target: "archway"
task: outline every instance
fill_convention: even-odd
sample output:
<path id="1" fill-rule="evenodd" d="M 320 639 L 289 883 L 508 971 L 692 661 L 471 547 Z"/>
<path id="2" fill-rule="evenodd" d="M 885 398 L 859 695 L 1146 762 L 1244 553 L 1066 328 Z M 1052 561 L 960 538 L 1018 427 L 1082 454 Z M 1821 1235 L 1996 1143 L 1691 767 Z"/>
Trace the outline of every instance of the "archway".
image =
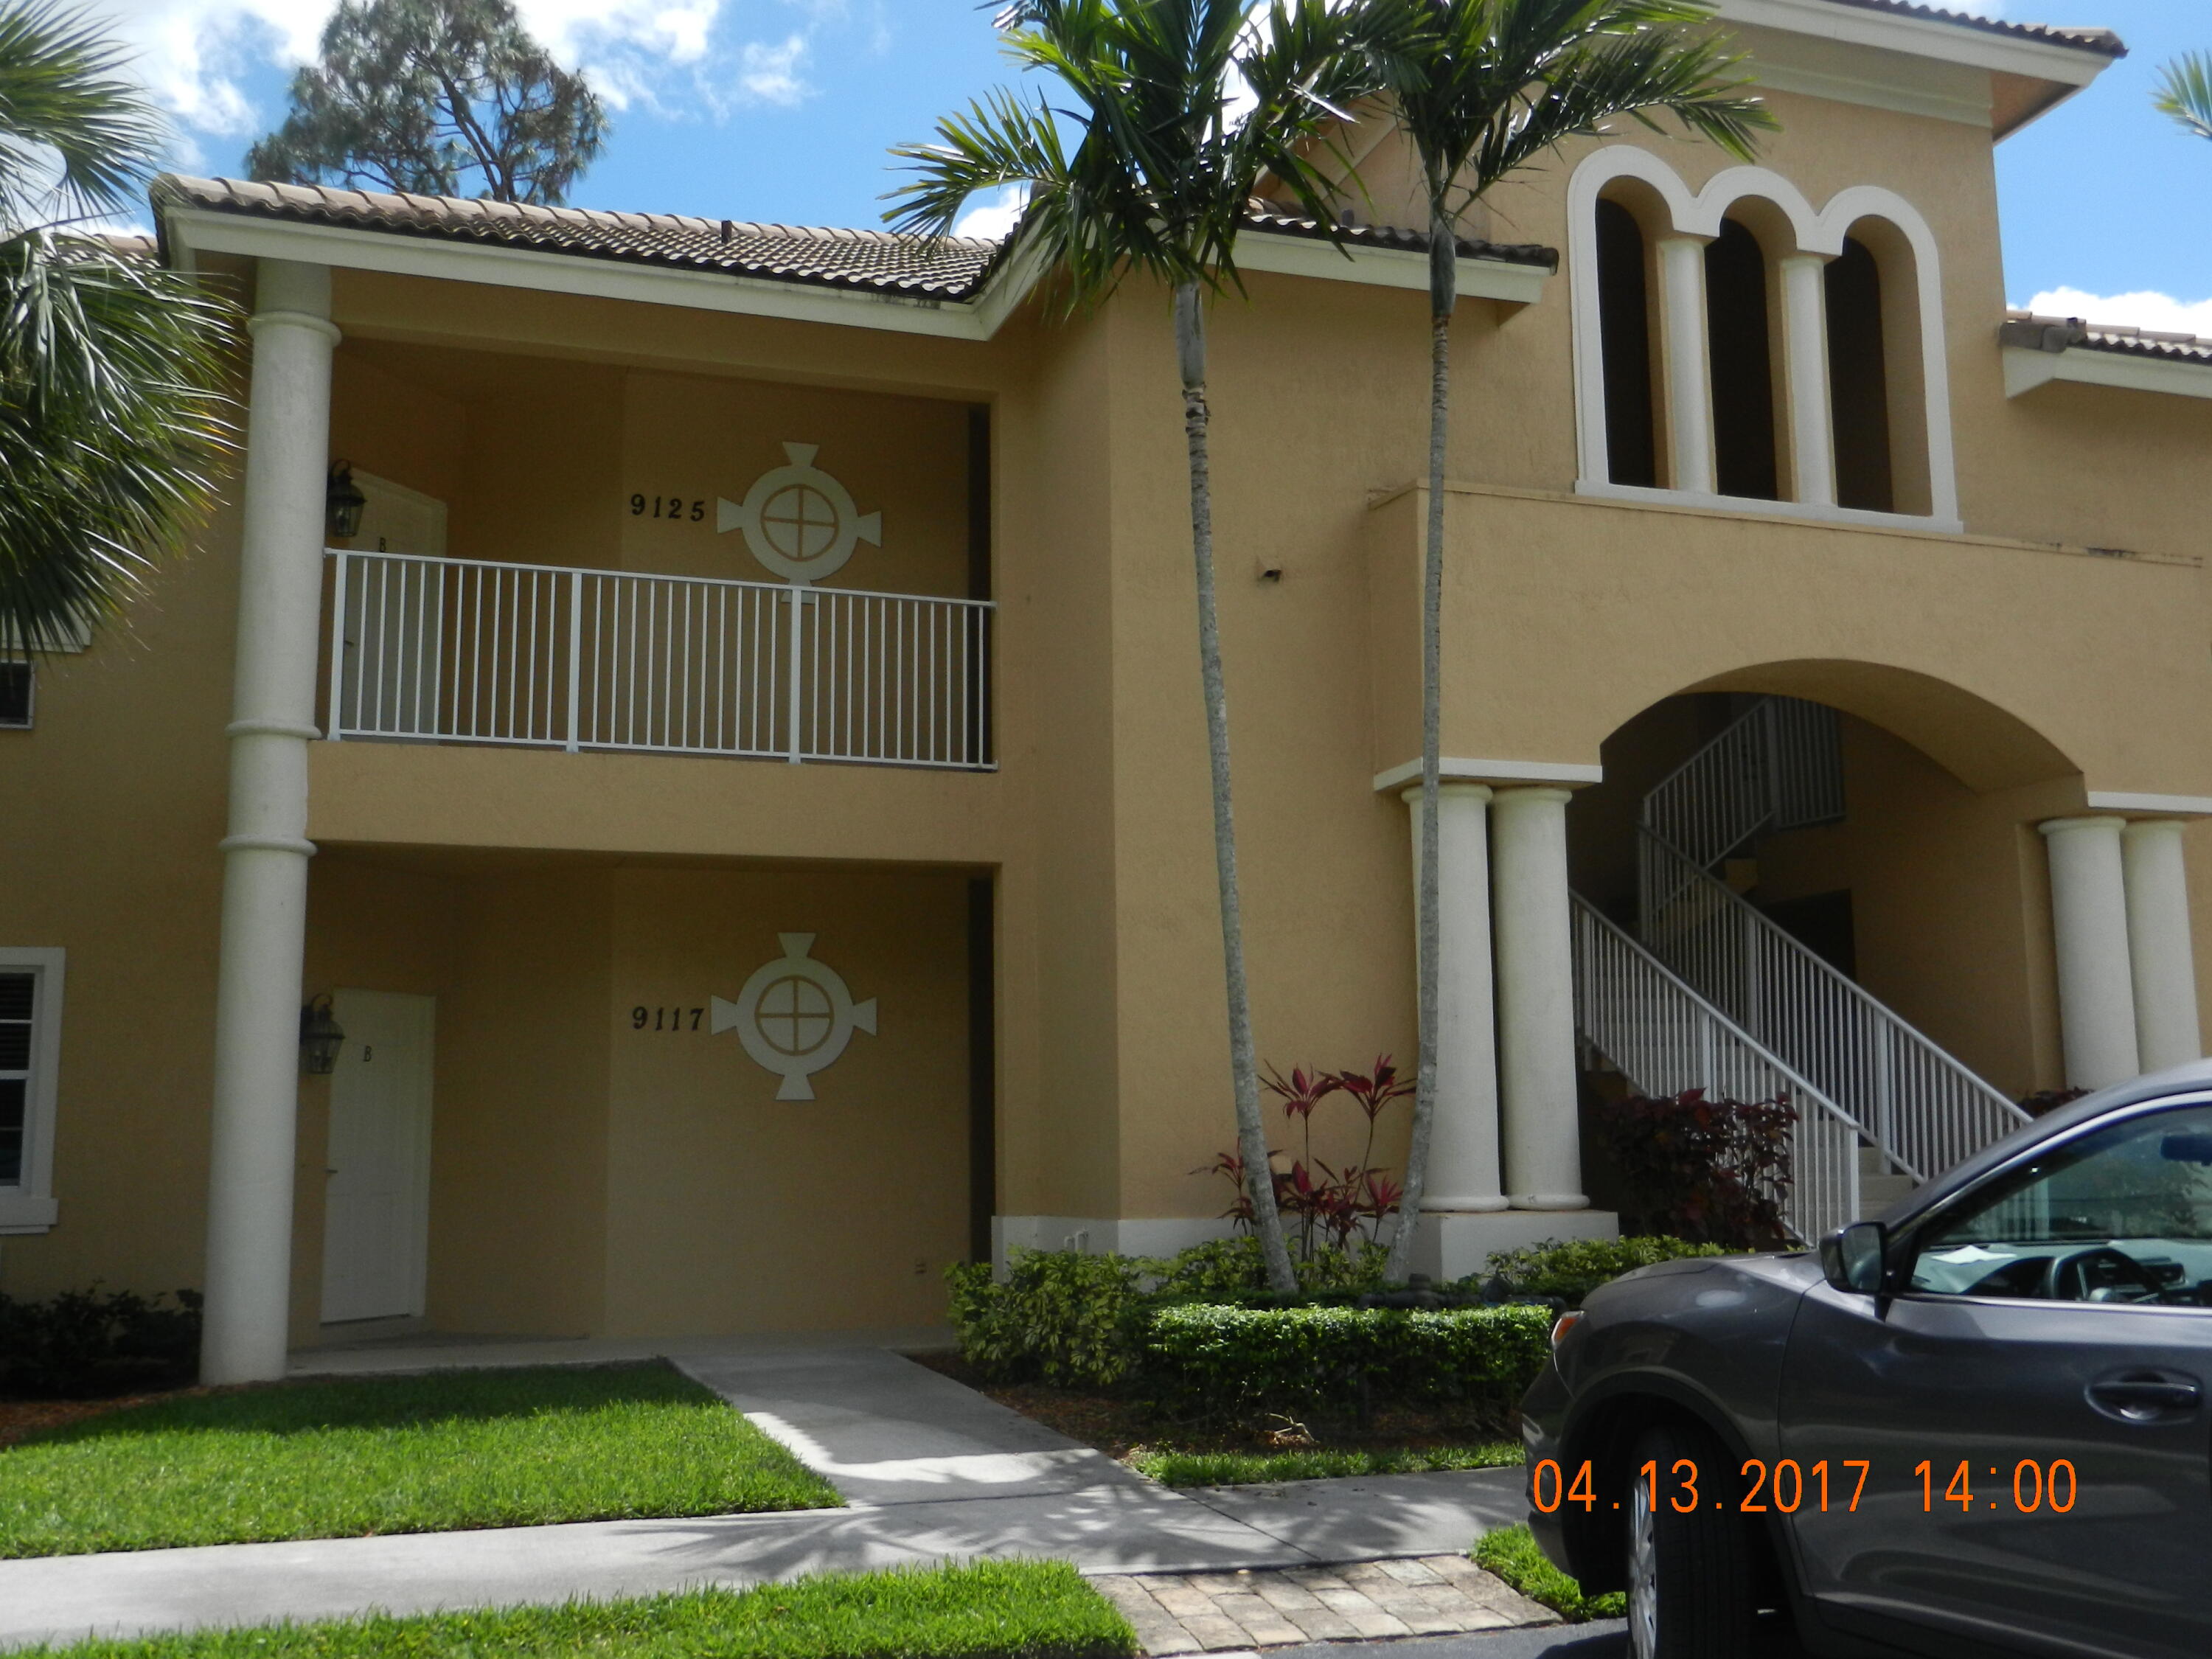
<path id="1" fill-rule="evenodd" d="M 1623 720 L 1601 746 L 1604 781 L 1578 793 L 1568 817 L 1574 887 L 1617 921 L 1634 923 L 1650 859 L 1638 845 L 1647 808 L 1676 801 L 1676 823 L 1659 823 L 1681 852 L 1772 921 L 2009 1096 L 2053 1085 L 2060 1068 L 2051 980 L 2048 910 L 2035 824 L 2079 806 L 2079 769 L 2049 739 L 2010 712 L 1935 677 L 1864 662 L 1795 661 L 1744 666 L 1662 698 Z M 1685 796 L 1766 787 L 1775 793 L 1770 811 L 1738 804 L 1735 815 L 1680 805 Z"/>

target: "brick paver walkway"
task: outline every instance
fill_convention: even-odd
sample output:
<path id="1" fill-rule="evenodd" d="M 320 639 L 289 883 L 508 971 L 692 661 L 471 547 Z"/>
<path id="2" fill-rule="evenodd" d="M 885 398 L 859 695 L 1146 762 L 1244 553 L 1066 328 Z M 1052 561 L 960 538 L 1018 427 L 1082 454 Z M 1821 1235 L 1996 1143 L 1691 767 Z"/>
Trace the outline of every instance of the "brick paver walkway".
<path id="1" fill-rule="evenodd" d="M 1127 1617 L 1148 1655 L 1165 1656 L 1293 1645 L 1318 1641 L 1459 1633 L 1553 1622 L 1555 1614 L 1522 1596 L 1463 1556 L 1447 1555 L 1319 1567 L 1215 1573 L 1101 1576 L 1091 1581 Z"/>

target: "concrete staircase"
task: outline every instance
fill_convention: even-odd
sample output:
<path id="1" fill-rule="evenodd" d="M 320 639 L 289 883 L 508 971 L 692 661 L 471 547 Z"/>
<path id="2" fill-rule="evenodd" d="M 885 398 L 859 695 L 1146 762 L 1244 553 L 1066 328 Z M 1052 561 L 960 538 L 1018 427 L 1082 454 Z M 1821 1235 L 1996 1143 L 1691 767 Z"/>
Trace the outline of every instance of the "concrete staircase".
<path id="1" fill-rule="evenodd" d="M 1920 1185 L 1911 1176 L 1893 1170 L 1879 1148 L 1862 1141 L 1858 1148 L 1858 1219 L 1874 1218 L 1912 1192 Z"/>

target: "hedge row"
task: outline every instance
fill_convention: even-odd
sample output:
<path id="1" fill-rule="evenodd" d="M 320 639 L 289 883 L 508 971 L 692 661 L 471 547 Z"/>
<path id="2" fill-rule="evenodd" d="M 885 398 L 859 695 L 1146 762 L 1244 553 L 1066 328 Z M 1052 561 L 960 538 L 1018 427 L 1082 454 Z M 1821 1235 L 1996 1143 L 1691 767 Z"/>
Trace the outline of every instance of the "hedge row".
<path id="1" fill-rule="evenodd" d="M 1516 1406 L 1546 1363 L 1553 1310 L 1542 1305 L 1513 1304 L 1436 1310 L 1317 1306 L 1267 1310 L 1191 1303 L 1153 1310 L 1143 1334 L 1144 1381 L 1162 1407 L 1180 1415 L 1213 1417 L 1277 1412 L 1362 1416 L 1378 1403 Z"/>
<path id="2" fill-rule="evenodd" d="M 1717 1247 L 1656 1237 L 1553 1243 L 1492 1256 L 1488 1277 L 1459 1281 L 1418 1300 L 1484 1305 L 1356 1307 L 1358 1300 L 1407 1301 L 1382 1283 L 1382 1252 L 1326 1253 L 1300 1265 L 1301 1294 L 1291 1301 L 1268 1292 L 1255 1239 L 1243 1237 L 1200 1245 L 1164 1259 L 1013 1249 L 1003 1279 L 981 1264 L 950 1269 L 951 1316 L 964 1358 L 989 1378 L 1134 1395 L 1185 1417 L 1273 1411 L 1358 1415 L 1389 1402 L 1513 1405 L 1543 1366 L 1554 1308 L 1576 1305 L 1596 1285 L 1630 1270 L 1680 1256 L 1721 1254 Z"/>

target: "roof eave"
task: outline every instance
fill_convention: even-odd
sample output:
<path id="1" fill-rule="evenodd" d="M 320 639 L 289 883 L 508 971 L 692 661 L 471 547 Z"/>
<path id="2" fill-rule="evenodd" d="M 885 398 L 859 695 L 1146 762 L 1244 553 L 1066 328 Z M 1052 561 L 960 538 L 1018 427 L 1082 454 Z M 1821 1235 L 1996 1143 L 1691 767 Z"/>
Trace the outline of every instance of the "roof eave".
<path id="1" fill-rule="evenodd" d="M 1016 235 L 969 292 L 908 293 L 830 279 L 701 269 L 584 249 L 544 250 L 406 227 L 333 225 L 289 215 L 208 205 L 156 190 L 153 204 L 162 258 L 173 265 L 189 265 L 204 253 L 291 260 L 376 272 L 871 329 L 968 342 L 988 342 L 1031 295 L 1044 270 L 1030 240 Z M 1427 252 L 1406 248 L 1334 244 L 1326 235 L 1255 226 L 1240 239 L 1239 264 L 1248 270 L 1403 289 L 1427 288 Z M 1522 306 L 1538 298 L 1557 261 L 1548 250 L 1514 250 L 1504 258 L 1486 246 L 1462 249 L 1462 295 Z"/>

